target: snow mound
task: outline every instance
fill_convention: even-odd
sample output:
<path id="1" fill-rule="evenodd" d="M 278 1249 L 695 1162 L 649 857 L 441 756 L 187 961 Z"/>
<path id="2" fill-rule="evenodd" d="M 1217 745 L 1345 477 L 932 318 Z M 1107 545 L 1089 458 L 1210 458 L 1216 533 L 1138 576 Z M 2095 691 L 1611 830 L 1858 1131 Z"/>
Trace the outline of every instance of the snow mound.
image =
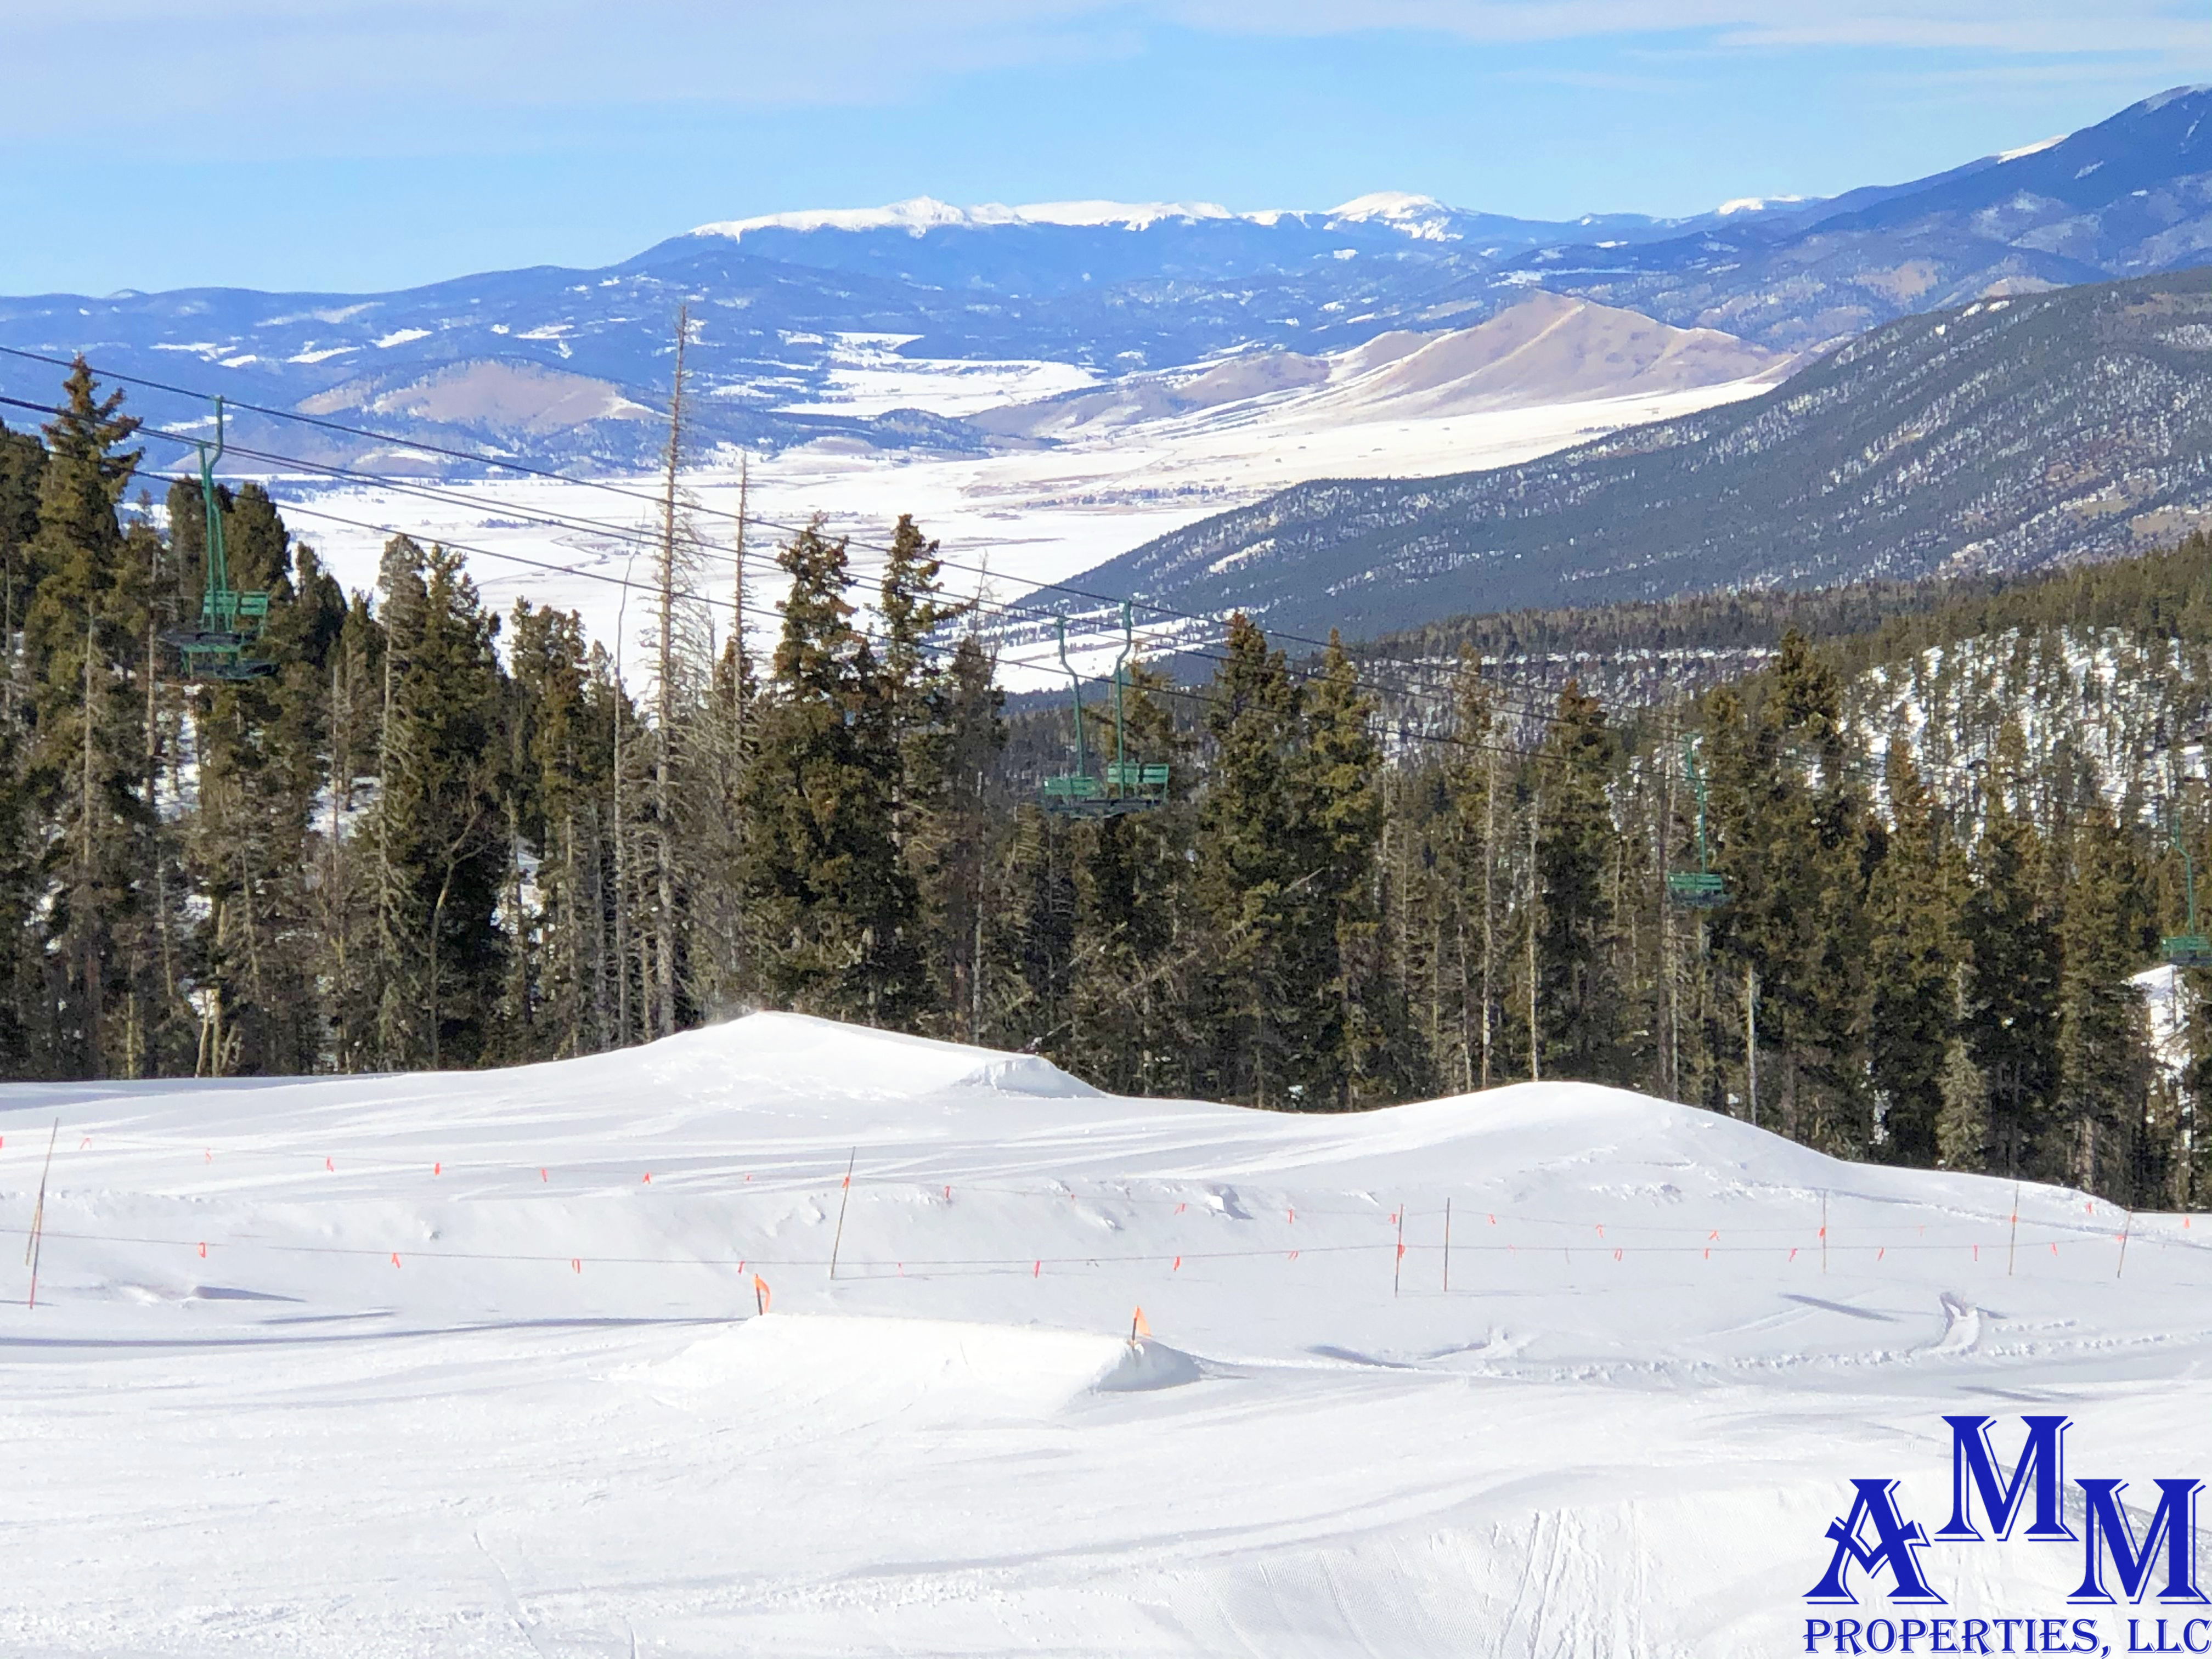
<path id="1" fill-rule="evenodd" d="M 744 1401 L 747 1411 L 857 1412 L 871 1418 L 887 1411 L 951 1415 L 993 1409 L 1029 1415 L 1049 1414 L 1094 1393 L 1133 1393 L 1172 1388 L 1199 1380 L 1201 1370 L 1191 1356 L 1157 1342 L 1088 1333 L 895 1317 L 769 1314 L 702 1340 L 667 1361 L 626 1373 L 624 1377 L 657 1388 L 714 1393 Z"/>
<path id="2" fill-rule="evenodd" d="M 2212 1462 L 2199 1396 L 2212 1356 L 2212 1228 L 2012 1179 L 1841 1163 L 1744 1121 L 1622 1090 L 1550 1080 L 1355 1115 L 1103 1096 L 1036 1058 L 766 1012 L 620 1054 L 482 1074 L 0 1086 L 0 1314 L 9 1496 L 21 1514 L 0 1650 L 203 1659 L 243 1632 L 301 1659 L 400 1654 L 1056 1653 L 1576 1656 L 1751 1659 L 1798 1649 L 1802 1602 L 1854 1478 L 1895 1474 L 1924 1516 L 1946 1488 L 1945 1413 L 2067 1399 L 2087 1465 L 2136 1479 Z M 1984 1604 L 2056 1613 L 2075 1581 L 2057 1559 L 2028 1549 L 1988 1560 Z M 35 1212 L 44 1230 L 35 1308 L 20 1246 Z"/>
<path id="3" fill-rule="evenodd" d="M 723 1024 L 672 1036 L 639 1048 L 526 1069 L 544 1075 L 605 1082 L 627 1094 L 647 1079 L 657 1099 L 743 1099 L 793 1094 L 829 1097 L 910 1098 L 919 1094 L 980 1093 L 1063 1099 L 1097 1097 L 1097 1091 L 1044 1060 L 891 1032 L 859 1029 L 809 1015 L 760 1012 Z"/>

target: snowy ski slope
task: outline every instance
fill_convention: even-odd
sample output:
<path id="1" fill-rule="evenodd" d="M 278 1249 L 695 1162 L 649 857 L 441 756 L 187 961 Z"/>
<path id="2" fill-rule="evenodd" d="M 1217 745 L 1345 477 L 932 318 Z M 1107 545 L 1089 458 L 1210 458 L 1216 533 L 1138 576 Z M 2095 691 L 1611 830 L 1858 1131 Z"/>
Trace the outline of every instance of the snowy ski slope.
<path id="1" fill-rule="evenodd" d="M 1699 1656 L 1798 1652 L 1804 1606 L 1853 1476 L 1895 1475 L 1923 1514 L 1948 1495 L 1948 1412 L 2072 1415 L 2069 1455 L 2130 1480 L 2212 1469 L 2203 1406 L 2212 1263 L 2193 1218 L 2136 1216 L 2050 1188 L 2012 1183 L 1837 1164 L 1741 1123 L 1614 1090 L 1540 1084 L 1345 1118 L 1102 1097 L 1040 1060 L 765 1014 L 623 1054 L 484 1075 L 9 1087 L 0 1092 L 0 1354 L 1 1654 L 143 1656 L 1311 1655 Z M 2062 1612 L 2081 1563 L 2063 1548 L 1934 1547 L 1959 1611 Z M 19 1255 L 58 1119 L 35 1308 Z"/>

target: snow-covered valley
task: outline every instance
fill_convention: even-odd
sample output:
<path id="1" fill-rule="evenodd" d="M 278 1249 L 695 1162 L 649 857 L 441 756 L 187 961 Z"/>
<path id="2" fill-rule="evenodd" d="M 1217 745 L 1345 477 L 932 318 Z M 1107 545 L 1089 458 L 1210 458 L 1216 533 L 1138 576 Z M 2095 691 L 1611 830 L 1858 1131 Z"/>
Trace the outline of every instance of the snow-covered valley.
<path id="1" fill-rule="evenodd" d="M 875 415 L 902 409 L 972 422 L 998 440 L 988 448 L 884 447 L 835 436 L 761 455 L 720 450 L 684 477 L 705 571 L 730 571 L 741 494 L 753 516 L 747 568 L 763 628 L 781 587 L 769 561 L 773 541 L 820 514 L 832 532 L 852 536 L 863 574 L 902 512 L 942 541 L 954 591 L 1006 601 L 1076 575 L 1155 537 L 1305 479 L 1336 477 L 1423 477 L 1523 461 L 1610 432 L 1758 394 L 1790 365 L 1721 334 L 1666 329 L 1632 314 L 1540 296 L 1479 328 L 1391 336 L 1334 357 L 1252 353 L 1176 372 L 1099 384 L 1054 362 L 944 362 L 896 357 L 884 340 L 855 337 L 818 408 Z M 295 531 L 314 544 L 349 587 L 372 587 L 383 542 L 396 531 L 469 549 L 472 574 L 489 599 L 503 610 L 520 596 L 581 612 L 593 637 L 611 642 L 620 631 L 625 580 L 651 565 L 659 482 L 647 476 L 582 483 L 498 475 L 487 479 L 336 486 L 304 476 L 276 483 Z M 727 592 L 726 575 L 703 578 L 712 599 Z M 1045 593 L 1040 609 L 1079 608 Z M 1010 662 L 1010 684 L 1036 680 Z"/>
<path id="2" fill-rule="evenodd" d="M 1987 1413 L 2008 1461 L 2025 1410 L 2070 1414 L 2072 1465 L 2135 1480 L 2203 1472 L 2212 1446 L 2197 1401 L 2212 1337 L 2197 1298 L 2212 1273 L 2194 1218 L 2135 1216 L 2064 1190 L 1836 1163 L 1741 1123 L 1613 1090 L 1549 1083 L 1344 1117 L 1097 1096 L 1042 1061 L 766 1014 L 621 1054 L 499 1073 L 215 1083 L 15 1085 L 0 1092 L 0 1209 L 21 1242 L 58 1121 L 36 1291 L 10 1266 L 0 1459 L 9 1498 L 0 1650 L 29 1656 L 962 1654 L 1759 1655 L 1802 1650 L 1804 1603 L 1856 1477 L 1888 1476 L 1932 1531 L 1950 1489 L 1947 1412 Z M 2071 1615 L 2079 1547 L 1936 1544 L 1923 1557 L 1960 1615 Z"/>

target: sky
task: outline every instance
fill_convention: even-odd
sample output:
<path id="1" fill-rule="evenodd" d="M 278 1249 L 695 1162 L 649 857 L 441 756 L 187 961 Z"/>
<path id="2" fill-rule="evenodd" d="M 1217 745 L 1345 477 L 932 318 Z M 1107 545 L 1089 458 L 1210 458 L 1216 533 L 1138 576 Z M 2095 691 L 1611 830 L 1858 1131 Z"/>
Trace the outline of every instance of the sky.
<path id="1" fill-rule="evenodd" d="M 800 208 L 869 206 L 922 194 L 963 204 L 1091 198 L 1214 201 L 1237 210 L 1326 207 L 1374 190 L 1413 191 L 1468 208 L 1553 219 L 1596 210 L 1686 214 L 1748 195 L 1817 195 L 1913 177 L 2090 124 L 2164 87 L 2212 80 L 2212 9 L 2202 0 L 107 0 L 98 7 L 0 0 L 0 293 L 106 292 L 210 285 L 358 293 L 532 264 L 604 265 L 700 223 Z"/>

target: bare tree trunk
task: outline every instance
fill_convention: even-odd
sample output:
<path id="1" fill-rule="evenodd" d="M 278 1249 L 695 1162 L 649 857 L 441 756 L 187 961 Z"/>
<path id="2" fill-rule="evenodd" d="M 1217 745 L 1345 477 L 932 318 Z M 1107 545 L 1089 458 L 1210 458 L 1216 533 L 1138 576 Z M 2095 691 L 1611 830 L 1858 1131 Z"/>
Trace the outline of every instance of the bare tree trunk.
<path id="1" fill-rule="evenodd" d="M 615 699 L 612 781 L 613 927 L 614 939 L 613 958 L 616 973 L 616 1047 L 628 1046 L 631 1035 L 629 981 L 628 837 L 625 830 L 623 791 L 624 757 L 620 690 L 618 679 Z"/>
<path id="2" fill-rule="evenodd" d="M 1527 964 L 1528 980 L 1530 1080 L 1540 1080 L 1540 1030 L 1539 1021 L 1538 945 L 1538 911 L 1540 902 L 1537 856 L 1540 810 L 1540 794 L 1532 794 L 1529 811 L 1528 848 Z"/>
<path id="3" fill-rule="evenodd" d="M 1498 787 L 1498 757 L 1493 750 L 1486 756 L 1486 783 L 1483 865 L 1481 933 L 1481 1024 L 1480 1086 L 1486 1089 L 1491 1085 L 1495 1032 L 1496 906 L 1495 902 L 1496 828 Z"/>
<path id="4" fill-rule="evenodd" d="M 1757 1019 L 1758 978 L 1755 965 L 1747 963 L 1745 998 L 1747 1090 L 1749 1121 L 1755 1127 L 1758 1122 L 1759 1099 L 1758 1085 L 1758 1048 Z"/>
<path id="5" fill-rule="evenodd" d="M 149 818 L 148 852 L 153 896 L 156 951 L 163 978 L 161 1007 L 171 1006 L 175 997 L 166 896 L 166 872 L 159 797 L 161 749 L 158 690 L 158 634 L 153 608 L 149 605 L 147 631 L 144 788 Z M 149 1019 L 144 1040 L 153 1071 L 160 1071 L 160 1057 L 151 1042 L 160 1023 Z M 152 562 L 158 581 L 158 542 Z M 137 990 L 134 975 L 134 1017 Z"/>
<path id="6" fill-rule="evenodd" d="M 94 818 L 95 732 L 94 669 L 95 637 L 94 616 L 88 609 L 82 678 L 82 753 L 80 797 L 80 857 L 79 897 L 76 923 L 78 931 L 86 1018 L 87 1063 L 92 1076 L 104 1075 L 102 952 L 95 923 Z"/>
<path id="7" fill-rule="evenodd" d="M 653 802 L 656 901 L 651 957 L 652 993 L 647 1006 L 647 1036 L 666 1036 L 675 1030 L 675 977 L 676 848 L 672 780 L 677 710 L 675 688 L 678 508 L 678 485 L 681 455 L 688 309 L 679 306 L 665 467 L 659 571 L 659 609 L 656 697 Z"/>
<path id="8" fill-rule="evenodd" d="M 335 653 L 331 662 L 330 808 L 324 902 L 325 924 L 332 953 L 335 987 L 334 1061 L 339 1071 L 350 1071 L 354 1065 L 349 1016 L 349 908 L 342 836 L 341 803 L 350 805 L 352 760 L 351 747 L 351 688 L 342 678 L 342 664 Z"/>
<path id="9" fill-rule="evenodd" d="M 1666 877 L 1676 811 L 1676 780 L 1673 767 L 1667 769 L 1662 834 L 1656 838 L 1656 848 L 1660 908 L 1660 977 L 1667 1006 L 1668 1036 L 1666 1058 L 1667 1091 L 1672 1099 L 1682 1098 L 1680 1068 L 1680 984 L 1673 922 L 1673 907 L 1667 895 Z"/>

